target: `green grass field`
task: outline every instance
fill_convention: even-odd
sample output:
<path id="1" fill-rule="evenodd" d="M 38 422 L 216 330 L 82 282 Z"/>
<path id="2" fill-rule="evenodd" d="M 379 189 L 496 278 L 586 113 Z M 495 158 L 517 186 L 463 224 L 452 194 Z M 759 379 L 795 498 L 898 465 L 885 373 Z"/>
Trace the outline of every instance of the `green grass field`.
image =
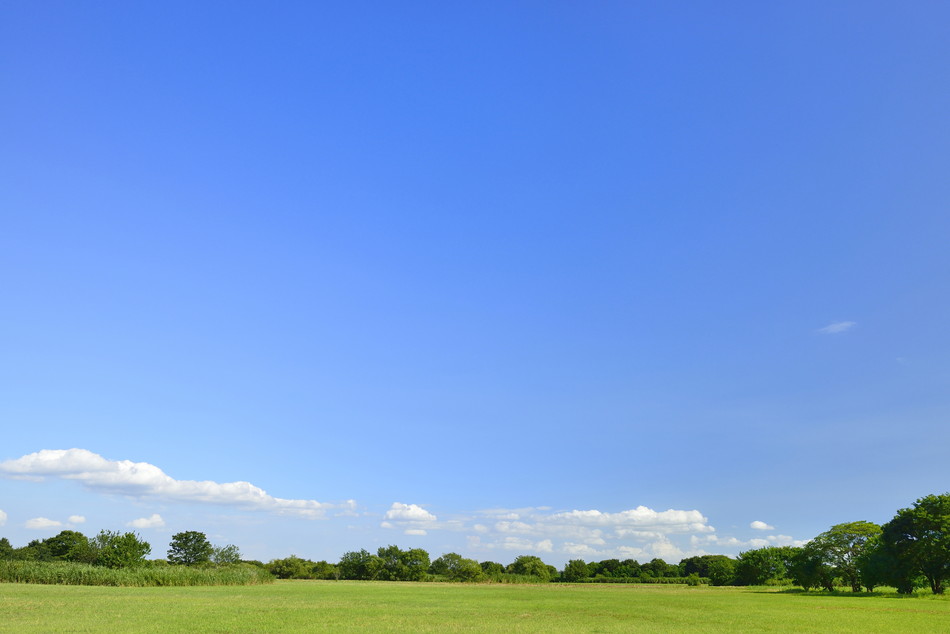
<path id="1" fill-rule="evenodd" d="M 950 632 L 950 597 L 910 597 L 778 592 L 762 589 L 620 585 L 519 585 L 286 581 L 263 586 L 130 588 L 17 584 L 0 583 L 0 632 L 217 632 L 370 631 L 433 632 L 672 632 Z"/>

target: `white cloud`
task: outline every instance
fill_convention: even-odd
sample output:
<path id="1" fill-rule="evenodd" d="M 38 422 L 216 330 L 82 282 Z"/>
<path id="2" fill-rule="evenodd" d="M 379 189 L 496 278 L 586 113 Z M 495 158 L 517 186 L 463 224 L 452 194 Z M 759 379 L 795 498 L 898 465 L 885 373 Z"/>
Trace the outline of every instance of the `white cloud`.
<path id="1" fill-rule="evenodd" d="M 385 513 L 385 519 L 389 520 L 410 521 L 436 521 L 436 516 L 415 504 L 406 504 L 394 502 L 389 510 Z"/>
<path id="2" fill-rule="evenodd" d="M 38 518 L 33 518 L 26 521 L 24 526 L 29 529 L 44 529 L 64 526 L 61 522 L 43 517 L 36 517 Z"/>
<path id="3" fill-rule="evenodd" d="M 153 514 L 149 517 L 145 518 L 138 518 L 127 523 L 127 526 L 140 529 L 165 527 L 165 520 L 158 514 Z"/>
<path id="4" fill-rule="evenodd" d="M 481 515 L 495 521 L 484 523 L 466 524 L 466 530 L 480 534 L 477 538 L 469 536 L 471 548 L 481 550 L 517 550 L 537 553 L 556 552 L 593 559 L 613 557 L 628 558 L 657 557 L 672 558 L 686 552 L 670 540 L 671 536 L 684 535 L 712 535 L 716 530 L 698 510 L 674 510 L 658 511 L 642 506 L 631 509 L 612 513 L 594 509 L 557 512 L 552 513 L 540 507 L 521 509 L 512 512 L 501 509 L 482 511 Z"/>
<path id="5" fill-rule="evenodd" d="M 0 510 L 0 526 L 4 526 L 5 525 L 8 518 L 8 515 L 2 510 Z"/>
<path id="6" fill-rule="evenodd" d="M 837 334 L 845 332 L 849 330 L 856 325 L 856 322 L 850 321 L 844 321 L 840 322 L 835 322 L 817 330 L 822 334 Z"/>
<path id="7" fill-rule="evenodd" d="M 692 536 L 690 540 L 691 545 L 695 550 L 705 546 L 711 546 L 717 550 L 727 549 L 733 551 L 737 551 L 760 548 L 770 546 L 803 546 L 808 540 L 799 540 L 787 535 L 768 535 L 763 538 L 756 537 L 746 541 L 740 540 L 734 537 L 722 538 L 715 535 L 697 536 Z"/>
<path id="8" fill-rule="evenodd" d="M 69 516 L 67 521 L 71 524 L 80 524 L 85 523 L 86 519 L 84 516 L 78 515 Z"/>
<path id="9" fill-rule="evenodd" d="M 339 508 L 350 509 L 356 507 L 353 499 L 341 504 L 322 503 L 314 500 L 276 498 L 248 482 L 221 483 L 210 481 L 176 480 L 151 463 L 109 460 L 87 450 L 74 448 L 66 450 L 42 450 L 17 459 L 0 462 L 0 475 L 25 479 L 41 479 L 48 476 L 78 481 L 88 488 L 99 492 L 120 494 L 135 497 L 153 497 L 174 501 L 198 502 L 242 507 L 312 518 L 323 518 L 327 509 Z"/>
<path id="10" fill-rule="evenodd" d="M 755 520 L 750 523 L 750 528 L 757 530 L 773 530 L 776 528 L 768 524 L 759 520 Z"/>
<path id="11" fill-rule="evenodd" d="M 418 536 L 423 536 L 427 535 L 427 531 L 423 529 L 406 529 L 404 532 L 405 535 Z"/>

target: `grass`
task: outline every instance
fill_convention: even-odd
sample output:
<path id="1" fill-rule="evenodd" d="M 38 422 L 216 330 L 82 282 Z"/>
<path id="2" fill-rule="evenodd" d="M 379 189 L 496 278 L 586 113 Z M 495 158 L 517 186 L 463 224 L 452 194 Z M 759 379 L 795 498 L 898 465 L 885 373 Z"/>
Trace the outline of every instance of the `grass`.
<path id="1" fill-rule="evenodd" d="M 201 568 L 184 566 L 146 565 L 140 567 L 115 569 L 72 562 L 7 561 L 0 561 L 0 582 L 69 585 L 123 586 L 135 587 L 158 586 L 246 585 L 274 582 L 272 575 L 255 566 L 241 564 L 228 566 Z"/>
<path id="2" fill-rule="evenodd" d="M 759 589 L 593 584 L 574 585 L 444 584 L 298 581 L 281 581 L 270 585 L 215 587 L 122 587 L 64 586 L 0 583 L 0 632 L 310 632 L 314 631 L 453 632 L 856 632 L 950 632 L 950 598 L 927 596 L 913 598 L 884 595 L 832 595 Z"/>

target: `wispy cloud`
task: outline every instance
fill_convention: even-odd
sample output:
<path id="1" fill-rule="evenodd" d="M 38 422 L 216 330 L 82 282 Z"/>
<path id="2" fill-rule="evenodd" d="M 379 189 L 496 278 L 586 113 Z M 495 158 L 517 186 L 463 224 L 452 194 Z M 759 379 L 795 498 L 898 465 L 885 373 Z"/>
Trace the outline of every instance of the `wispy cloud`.
<path id="1" fill-rule="evenodd" d="M 750 528 L 757 530 L 773 530 L 776 528 L 762 521 L 756 520 L 750 523 Z"/>
<path id="2" fill-rule="evenodd" d="M 153 514 L 149 517 L 136 519 L 127 523 L 128 527 L 143 529 L 165 527 L 165 520 L 158 514 Z"/>
<path id="3" fill-rule="evenodd" d="M 0 510 L 0 526 L 4 526 L 5 525 L 8 518 L 8 515 L 2 510 Z"/>
<path id="4" fill-rule="evenodd" d="M 268 494 L 262 489 L 244 481 L 225 483 L 209 481 L 177 480 L 167 475 L 157 466 L 143 462 L 109 460 L 88 450 L 74 448 L 66 450 L 42 450 L 17 459 L 0 462 L 0 474 L 8 477 L 37 480 L 52 477 L 78 481 L 88 488 L 97 492 L 120 494 L 132 497 L 153 497 L 173 501 L 198 502 L 255 509 L 310 518 L 323 518 L 328 509 L 355 509 L 355 501 L 349 500 L 340 504 L 323 503 L 315 500 L 278 498 Z"/>
<path id="5" fill-rule="evenodd" d="M 834 322 L 824 327 L 818 329 L 818 332 L 822 334 L 838 334 L 846 332 L 855 326 L 857 322 L 851 321 L 842 321 L 840 322 Z"/>
<path id="6" fill-rule="evenodd" d="M 43 517 L 38 517 L 27 520 L 24 525 L 28 529 L 45 529 L 58 527 L 62 527 L 63 523 L 59 521 L 53 520 Z"/>
<path id="7" fill-rule="evenodd" d="M 68 517 L 68 523 L 73 524 L 80 524 L 85 523 L 86 519 L 84 516 L 78 515 L 72 515 Z"/>

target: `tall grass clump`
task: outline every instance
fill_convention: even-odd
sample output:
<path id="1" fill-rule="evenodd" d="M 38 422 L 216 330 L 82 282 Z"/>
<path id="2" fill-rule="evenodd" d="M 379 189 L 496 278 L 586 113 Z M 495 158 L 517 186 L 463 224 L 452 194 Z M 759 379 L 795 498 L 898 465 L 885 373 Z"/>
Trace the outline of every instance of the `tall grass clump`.
<path id="1" fill-rule="evenodd" d="M 274 582 L 274 576 L 258 566 L 243 564 L 212 567 L 199 567 L 156 565 L 147 565 L 129 568 L 112 568 L 72 562 L 7 561 L 0 561 L 0 582 L 69 585 L 118 586 L 136 587 L 171 586 L 255 585 Z"/>

